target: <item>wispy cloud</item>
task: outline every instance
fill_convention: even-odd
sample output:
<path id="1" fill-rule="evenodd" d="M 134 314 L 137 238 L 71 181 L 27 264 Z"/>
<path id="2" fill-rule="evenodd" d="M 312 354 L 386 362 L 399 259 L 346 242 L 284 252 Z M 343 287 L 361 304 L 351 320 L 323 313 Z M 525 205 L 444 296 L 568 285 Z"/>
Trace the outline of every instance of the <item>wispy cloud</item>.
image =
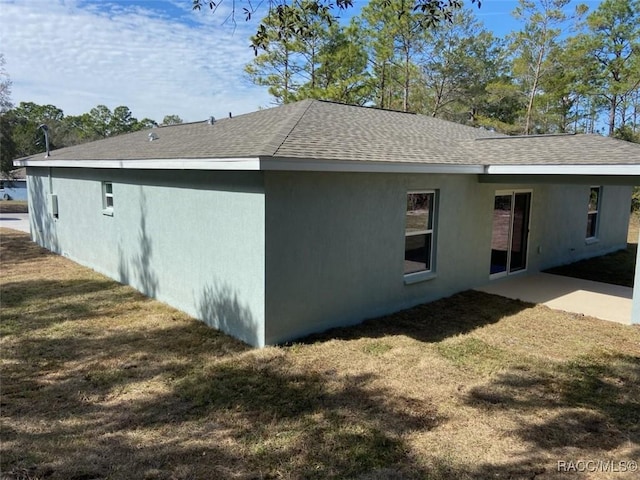
<path id="1" fill-rule="evenodd" d="M 253 52 L 249 47 L 249 37 L 255 30 L 255 24 L 245 24 L 241 17 L 235 29 L 230 25 L 221 26 L 226 16 L 224 11 L 212 17 L 209 12 L 192 12 L 188 1 L 152 1 L 84 2 L 76 0 L 0 0 L 0 52 L 4 53 L 13 83 L 13 100 L 56 105 L 68 114 L 83 113 L 100 103 L 112 108 L 126 104 L 137 118 L 149 117 L 159 121 L 167 114 L 177 114 L 187 120 L 200 120 L 212 115 L 223 116 L 230 111 L 237 115 L 269 104 L 269 97 L 265 89 L 253 86 L 243 75 L 243 66 L 253 58 Z"/>

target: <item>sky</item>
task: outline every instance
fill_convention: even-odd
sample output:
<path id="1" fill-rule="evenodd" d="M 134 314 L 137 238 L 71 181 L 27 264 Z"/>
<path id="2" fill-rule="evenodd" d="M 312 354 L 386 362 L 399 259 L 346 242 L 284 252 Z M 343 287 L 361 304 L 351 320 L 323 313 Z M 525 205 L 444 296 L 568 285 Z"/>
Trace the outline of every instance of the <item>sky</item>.
<path id="1" fill-rule="evenodd" d="M 249 41 L 262 15 L 256 15 L 252 22 L 245 22 L 241 12 L 235 25 L 228 20 L 231 0 L 225 0 L 214 16 L 207 9 L 192 11 L 192 0 L 0 0 L 0 52 L 5 56 L 5 69 L 13 82 L 11 99 L 15 105 L 22 101 L 55 105 L 67 115 L 79 115 L 100 104 L 111 108 L 126 104 L 137 119 L 148 118 L 161 122 L 165 115 L 176 114 L 186 121 L 199 121 L 213 116 L 218 118 L 245 113 L 274 105 L 266 88 L 253 85 L 244 74 L 244 66 L 255 57 Z M 484 0 L 480 9 L 472 7 L 488 29 L 501 38 L 519 26 L 510 15 L 518 0 Z M 366 0 L 354 0 L 355 7 L 342 17 L 345 21 L 365 4 Z M 593 9 L 601 0 L 581 0 Z"/>

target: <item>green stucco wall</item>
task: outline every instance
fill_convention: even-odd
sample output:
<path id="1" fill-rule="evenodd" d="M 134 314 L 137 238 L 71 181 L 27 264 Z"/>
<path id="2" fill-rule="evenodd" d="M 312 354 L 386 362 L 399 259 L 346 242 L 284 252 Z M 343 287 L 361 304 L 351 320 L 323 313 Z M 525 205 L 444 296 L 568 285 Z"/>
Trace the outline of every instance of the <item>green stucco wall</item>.
<path id="1" fill-rule="evenodd" d="M 264 346 L 264 195 L 262 174 L 258 172 L 140 171 L 131 170 L 51 169 L 29 168 L 31 221 L 32 237 L 41 245 L 140 290 L 255 346 Z M 113 216 L 103 214 L 102 181 L 113 182 L 114 207 Z M 47 206 L 50 191 L 57 195 L 59 215 L 58 219 L 52 218 Z"/>
<path id="2" fill-rule="evenodd" d="M 532 197 L 528 271 L 534 271 L 625 247 L 631 189 L 627 187 L 603 187 L 599 241 L 588 245 L 585 240 L 589 186 L 480 184 L 475 175 L 419 175 L 360 173 L 303 173 L 267 172 L 265 177 L 266 203 L 266 268 L 267 274 L 266 343 L 277 343 L 313 332 L 360 321 L 440 298 L 487 283 L 489 278 L 493 202 L 496 190 L 532 190 Z M 403 272 L 404 246 L 404 217 L 407 191 L 438 190 L 438 214 L 435 278 L 407 285 Z"/>
<path id="3" fill-rule="evenodd" d="M 28 167 L 32 237 L 40 244 L 178 308 L 254 346 L 278 343 L 337 326 L 346 325 L 444 297 L 489 282 L 490 252 L 494 195 L 497 190 L 531 190 L 532 194 L 528 271 L 536 271 L 625 247 L 631 188 L 603 185 L 599 237 L 593 244 L 585 241 L 589 185 L 517 184 L 479 183 L 476 175 L 383 174 L 379 173 L 147 171 Z M 438 191 L 435 275 L 427 280 L 408 284 L 403 273 L 406 193 L 424 190 Z M 114 215 L 103 214 L 101 181 L 113 182 Z M 47 208 L 51 191 L 57 195 L 59 216 L 54 219 Z"/>

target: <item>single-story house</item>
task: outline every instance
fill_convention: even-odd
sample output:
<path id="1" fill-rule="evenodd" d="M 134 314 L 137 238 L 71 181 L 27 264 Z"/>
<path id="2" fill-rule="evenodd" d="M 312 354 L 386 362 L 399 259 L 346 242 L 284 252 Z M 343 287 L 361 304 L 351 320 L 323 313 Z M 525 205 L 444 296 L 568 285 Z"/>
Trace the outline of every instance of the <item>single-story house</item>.
<path id="1" fill-rule="evenodd" d="M 0 200 L 14 200 L 27 201 L 27 187 L 26 168 L 19 168 L 6 173 L 0 173 Z"/>
<path id="2" fill-rule="evenodd" d="M 312 100 L 304 101 L 221 120 L 170 126 L 114 137 L 21 159 L 16 164 L 27 168 L 33 241 L 165 302 L 255 346 L 277 344 L 332 327 L 353 324 L 482 285 L 501 277 L 535 271 L 625 248 L 632 188 L 640 178 L 640 145 L 595 135 L 558 135 L 510 137 L 421 115 Z"/>

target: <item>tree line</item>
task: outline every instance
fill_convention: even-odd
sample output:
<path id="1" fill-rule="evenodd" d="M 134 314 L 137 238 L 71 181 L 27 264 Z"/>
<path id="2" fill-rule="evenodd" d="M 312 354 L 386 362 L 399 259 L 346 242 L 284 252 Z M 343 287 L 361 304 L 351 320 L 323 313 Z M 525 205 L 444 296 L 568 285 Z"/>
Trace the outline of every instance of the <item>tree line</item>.
<path id="1" fill-rule="evenodd" d="M 520 0 L 512 14 L 520 27 L 503 38 L 496 37 L 458 0 L 434 3 L 429 0 L 370 0 L 348 24 L 340 24 L 330 3 L 323 0 L 281 0 L 259 24 L 251 42 L 257 54 L 245 72 L 255 84 L 267 87 L 277 105 L 312 98 L 418 113 L 510 134 L 601 133 L 640 143 L 640 0 L 605 0 L 591 13 L 586 5 L 571 6 L 571 0 Z M 151 119 L 137 120 L 126 105 L 111 110 L 102 104 L 83 114 L 71 117 L 55 106 L 21 102 L 16 108 L 10 103 L 10 81 L 0 53 L 0 158 L 3 172 L 9 170 L 13 159 L 45 151 L 41 124 L 48 125 L 52 149 L 152 127 L 158 123 Z M 161 124 L 182 123 L 177 115 L 166 115 Z M 339 0 L 337 7 L 350 8 L 351 0 Z M 195 5 L 213 2 L 193 1 Z"/>
<path id="2" fill-rule="evenodd" d="M 277 105 L 312 98 L 426 114 L 460 123 L 483 127 L 509 134 L 600 133 L 640 142 L 640 0 L 605 0 L 592 12 L 584 4 L 570 5 L 571 0 L 520 0 L 512 14 L 519 24 L 519 29 L 500 39 L 489 31 L 470 9 L 453 7 L 440 22 L 408 0 L 370 0 L 348 24 L 341 25 L 330 10 L 317 8 L 318 0 L 294 0 L 270 11 L 260 24 L 251 43 L 258 46 L 255 59 L 245 68 L 248 76 L 255 84 L 267 87 Z"/>
<path id="3" fill-rule="evenodd" d="M 104 105 L 99 105 L 80 115 L 65 115 L 63 110 L 53 105 L 41 105 L 31 102 L 21 102 L 15 108 L 10 101 L 10 81 L 6 73 L 0 83 L 0 151 L 1 171 L 7 172 L 14 168 L 11 163 L 15 159 L 45 151 L 44 133 L 39 127 L 44 124 L 48 126 L 50 147 L 52 150 L 125 133 L 133 132 L 158 126 L 158 122 L 148 118 L 137 120 L 127 106 L 118 106 L 112 110 Z M 184 121 L 177 115 L 166 115 L 161 122 L 162 125 L 180 124 Z M 4 64 L 4 58 L 0 53 L 0 69 Z"/>

